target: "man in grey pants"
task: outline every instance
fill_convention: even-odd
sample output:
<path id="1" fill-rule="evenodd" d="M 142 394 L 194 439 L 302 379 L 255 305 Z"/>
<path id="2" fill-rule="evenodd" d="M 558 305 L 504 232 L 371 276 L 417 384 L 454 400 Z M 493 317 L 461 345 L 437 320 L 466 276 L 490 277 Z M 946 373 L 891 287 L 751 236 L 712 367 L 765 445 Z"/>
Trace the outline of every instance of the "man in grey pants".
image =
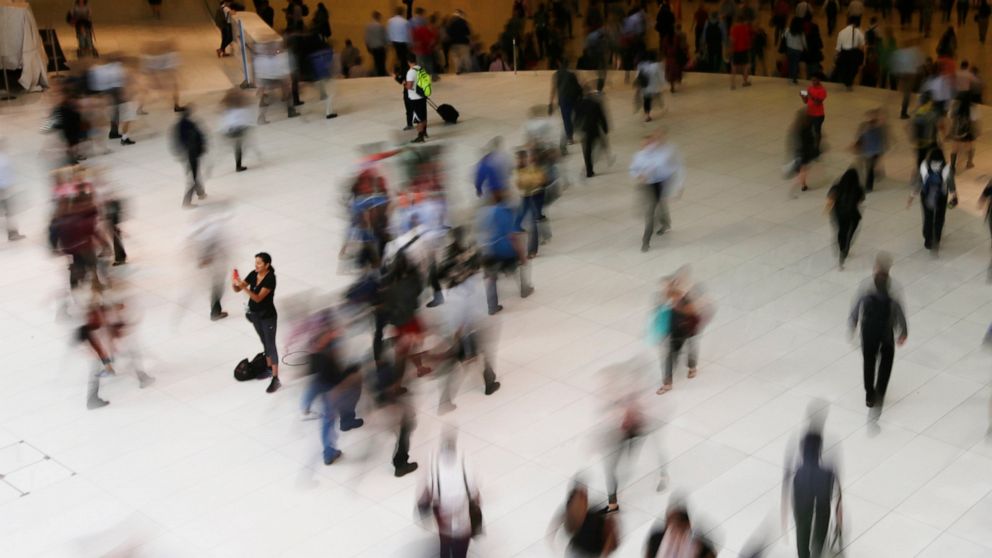
<path id="1" fill-rule="evenodd" d="M 657 214 L 659 224 L 658 235 L 662 235 L 671 228 L 671 223 L 667 199 L 681 192 L 684 170 L 680 155 L 674 145 L 668 142 L 664 131 L 659 132 L 646 138 L 642 149 L 635 154 L 630 166 L 630 175 L 642 185 L 645 199 L 645 225 L 642 241 L 641 251 L 646 252 L 649 248 L 653 230 L 654 220 Z"/>

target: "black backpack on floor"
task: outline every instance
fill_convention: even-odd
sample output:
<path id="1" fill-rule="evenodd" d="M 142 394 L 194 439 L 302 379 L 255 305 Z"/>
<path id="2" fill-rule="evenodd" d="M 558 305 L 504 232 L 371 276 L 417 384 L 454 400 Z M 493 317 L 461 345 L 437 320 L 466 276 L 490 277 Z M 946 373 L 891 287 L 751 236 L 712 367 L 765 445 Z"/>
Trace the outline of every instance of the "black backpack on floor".
<path id="1" fill-rule="evenodd" d="M 234 370 L 234 378 L 238 381 L 244 381 L 260 379 L 267 377 L 269 373 L 266 359 L 264 353 L 258 353 L 251 361 L 244 359 L 238 363 Z"/>

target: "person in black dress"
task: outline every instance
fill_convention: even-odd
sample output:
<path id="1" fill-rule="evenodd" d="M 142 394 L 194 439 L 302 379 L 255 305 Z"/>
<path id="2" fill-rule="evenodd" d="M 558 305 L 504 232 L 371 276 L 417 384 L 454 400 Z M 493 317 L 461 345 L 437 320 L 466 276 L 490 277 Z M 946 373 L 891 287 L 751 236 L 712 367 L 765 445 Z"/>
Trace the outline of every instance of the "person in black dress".
<path id="1" fill-rule="evenodd" d="M 276 289 L 276 277 L 274 269 L 271 265 L 272 259 L 268 253 L 262 252 L 255 255 L 255 269 L 242 280 L 235 268 L 232 285 L 234 292 L 246 292 L 249 298 L 246 317 L 253 325 L 263 346 L 267 364 L 272 372 L 272 379 L 266 391 L 271 394 L 281 387 L 279 376 L 279 357 L 276 344 L 277 313 L 274 303 L 274 293 Z"/>
<path id="2" fill-rule="evenodd" d="M 842 175 L 841 179 L 830 188 L 827 197 L 827 209 L 830 213 L 837 230 L 837 238 L 839 253 L 839 268 L 843 269 L 845 261 L 848 257 L 854 234 L 861 219 L 860 205 L 865 200 L 865 193 L 861 186 L 858 173 L 854 168 L 850 168 Z"/>

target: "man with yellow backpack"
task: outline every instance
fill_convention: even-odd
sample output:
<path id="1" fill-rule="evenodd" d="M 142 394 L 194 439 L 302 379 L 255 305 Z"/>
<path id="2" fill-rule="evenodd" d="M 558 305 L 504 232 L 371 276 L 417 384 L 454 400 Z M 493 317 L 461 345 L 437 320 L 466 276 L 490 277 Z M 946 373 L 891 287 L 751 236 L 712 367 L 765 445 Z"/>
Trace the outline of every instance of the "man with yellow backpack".
<path id="1" fill-rule="evenodd" d="M 431 94 L 431 77 L 429 73 L 417 64 L 416 56 L 411 53 L 407 61 L 409 69 L 406 74 L 404 86 L 406 90 L 405 92 L 410 103 L 413 115 L 412 120 L 419 134 L 411 143 L 423 143 L 428 136 L 426 132 L 427 122 L 427 109 L 428 99 Z"/>

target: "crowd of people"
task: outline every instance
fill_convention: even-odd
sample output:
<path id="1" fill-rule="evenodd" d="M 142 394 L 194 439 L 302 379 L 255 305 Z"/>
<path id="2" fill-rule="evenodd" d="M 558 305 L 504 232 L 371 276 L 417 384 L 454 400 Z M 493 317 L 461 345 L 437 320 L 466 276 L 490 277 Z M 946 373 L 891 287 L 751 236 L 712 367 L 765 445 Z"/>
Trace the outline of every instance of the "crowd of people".
<path id="1" fill-rule="evenodd" d="M 673 93 L 687 68 L 729 73 L 731 88 L 750 86 L 769 46 L 778 44 L 780 75 L 797 84 L 804 63 L 810 84 L 799 92 L 786 172 L 796 177 L 791 194 L 810 190 L 810 170 L 825 149 L 829 80 L 841 83 L 901 87 L 906 131 L 916 152 L 908 204 L 920 199 L 924 248 L 938 254 L 946 212 L 958 203 L 954 177 L 973 168 L 981 82 L 967 61 L 956 61 L 952 27 L 930 59 L 911 44 L 897 49 L 891 31 L 879 32 L 876 17 L 861 31 L 865 8 L 851 1 L 830 77 L 824 71 L 820 32 L 811 5 L 780 0 L 770 8 L 774 40 L 757 24 L 758 10 L 744 2 L 725 1 L 711 13 L 701 1 L 694 17 L 694 53 L 670 2 L 663 0 L 656 14 L 659 50 L 648 48 L 646 5 L 590 2 L 583 21 L 588 33 L 576 66 L 597 76 L 583 82 L 564 49 L 579 2 L 514 3 L 513 16 L 495 48 L 481 50 L 462 11 L 443 18 L 409 2 L 384 23 L 374 12 L 363 37 L 376 76 L 388 76 L 386 60 L 392 52 L 396 80 L 402 84 L 406 128 L 418 131 L 409 144 L 365 146 L 342 197 L 348 222 L 339 256 L 351 284 L 332 303 L 291 320 L 289 343 L 304 352 L 307 384 L 300 407 L 303 418 L 320 420 L 319 441 L 325 466 L 347 458 L 340 449 L 339 434 L 362 427 L 369 412 L 386 418 L 397 438 L 391 461 L 396 478 L 419 469 L 410 458 L 410 437 L 417 425 L 411 383 L 436 381 L 438 415 L 452 412 L 464 378 L 477 368 L 485 396 L 495 396 L 502 386 L 496 371 L 500 278 L 515 276 L 521 300 L 536 292 L 530 276 L 543 246 L 552 241 L 550 208 L 572 185 L 564 162 L 578 132 L 586 180 L 595 179 L 599 159 L 615 162 L 607 140 L 611 127 L 604 104 L 608 68 L 623 70 L 649 123 L 666 89 Z M 182 207 L 207 198 L 201 164 L 210 137 L 190 102 L 181 105 L 175 46 L 164 41 L 148 46 L 141 60 L 118 55 L 83 59 L 57 88 L 57 103 L 43 127 L 60 143 L 52 177 L 49 247 L 68 264 L 62 318 L 74 321 L 75 340 L 94 355 L 85 404 L 93 410 L 110 404 L 99 395 L 100 379 L 116 374 L 121 361 L 128 362 L 142 389 L 152 384 L 134 336 L 127 289 L 112 269 L 128 263 L 122 230 L 128 207 L 90 160 L 107 152 L 104 134 L 127 148 L 147 99 L 165 97 L 179 118 L 168 131 L 172 150 L 188 171 Z M 443 73 L 505 68 L 508 55 L 516 68 L 529 69 L 545 58 L 553 69 L 549 101 L 530 110 L 523 144 L 509 149 L 501 136 L 490 140 L 474 168 L 472 182 L 478 202 L 472 219 L 458 223 L 451 214 L 443 145 L 428 142 L 427 109 L 433 87 Z M 330 15 L 321 3 L 311 20 L 303 0 L 287 5 L 285 42 L 262 46 L 255 54 L 259 106 L 239 87 L 224 93 L 219 133 L 232 143 L 236 173 L 245 171 L 244 152 L 273 95 L 281 96 L 289 119 L 298 115 L 300 82 L 316 84 L 328 119 L 334 117 L 327 80 L 332 76 L 363 76 L 363 58 L 349 38 L 340 56 L 330 47 Z M 258 251 L 246 276 L 232 268 L 224 204 L 205 204 L 198 211 L 190 247 L 210 286 L 210 320 L 227 318 L 221 302 L 227 288 L 245 298 L 246 315 L 263 350 L 249 366 L 252 378 L 269 380 L 266 393 L 281 390 L 274 255 Z M 605 510 L 591 503 L 588 487 L 577 481 L 548 530 L 549 541 L 564 531 L 571 556 L 608 556 L 619 546 L 619 462 L 655 429 L 632 397 L 621 401 L 608 460 Z M 860 328 L 866 404 L 876 422 L 883 408 L 896 352 L 909 335 L 902 290 L 892 277 L 892 258 L 880 253 L 871 276 L 860 288 L 848 322 L 852 335 Z M 444 432 L 415 502 L 422 515 L 437 520 L 441 556 L 464 557 L 483 524 L 481 492 L 452 431 Z M 717 310 L 687 266 L 662 279 L 651 313 L 650 336 L 660 353 L 659 397 L 673 390 L 681 353 L 686 352 L 686 380 L 700 375 L 700 337 Z M 830 516 L 842 523 L 839 482 L 834 471 L 821 461 L 822 432 L 812 427 L 799 444 L 801 457 L 786 468 L 782 511 L 793 509 L 800 557 L 823 555 Z M 826 193 L 826 209 L 836 228 L 840 269 L 851 253 L 866 197 L 879 185 L 876 169 L 893 142 L 882 110 L 871 109 L 852 140 L 853 161 Z M 670 202 L 682 195 L 686 170 L 678 148 L 665 130 L 652 128 L 627 168 L 641 195 L 644 221 L 641 252 L 674 227 Z M 645 543 L 645 556 L 716 556 L 716 546 L 694 529 L 686 506 L 675 501 Z M 14 180 L 0 143 L 0 196 L 10 241 L 24 239 L 14 224 L 6 192 Z M 217 11 L 222 58 L 231 44 L 230 15 L 245 8 L 226 0 Z M 827 34 L 833 34 L 839 9 L 837 0 L 826 1 Z M 992 181 L 979 199 L 992 232 Z M 270 26 L 275 18 L 266 0 L 254 6 Z M 987 27 L 989 4 L 981 0 L 976 20 Z M 927 8 L 924 2 L 920 32 L 929 31 Z M 965 23 L 968 7 L 958 4 L 958 25 Z M 77 0 L 76 21 L 83 21 L 85 0 Z M 660 459 L 659 491 L 668 478 Z M 907 21 L 901 0 L 896 4 L 904 27 Z M 877 17 L 889 17 L 882 2 Z"/>

